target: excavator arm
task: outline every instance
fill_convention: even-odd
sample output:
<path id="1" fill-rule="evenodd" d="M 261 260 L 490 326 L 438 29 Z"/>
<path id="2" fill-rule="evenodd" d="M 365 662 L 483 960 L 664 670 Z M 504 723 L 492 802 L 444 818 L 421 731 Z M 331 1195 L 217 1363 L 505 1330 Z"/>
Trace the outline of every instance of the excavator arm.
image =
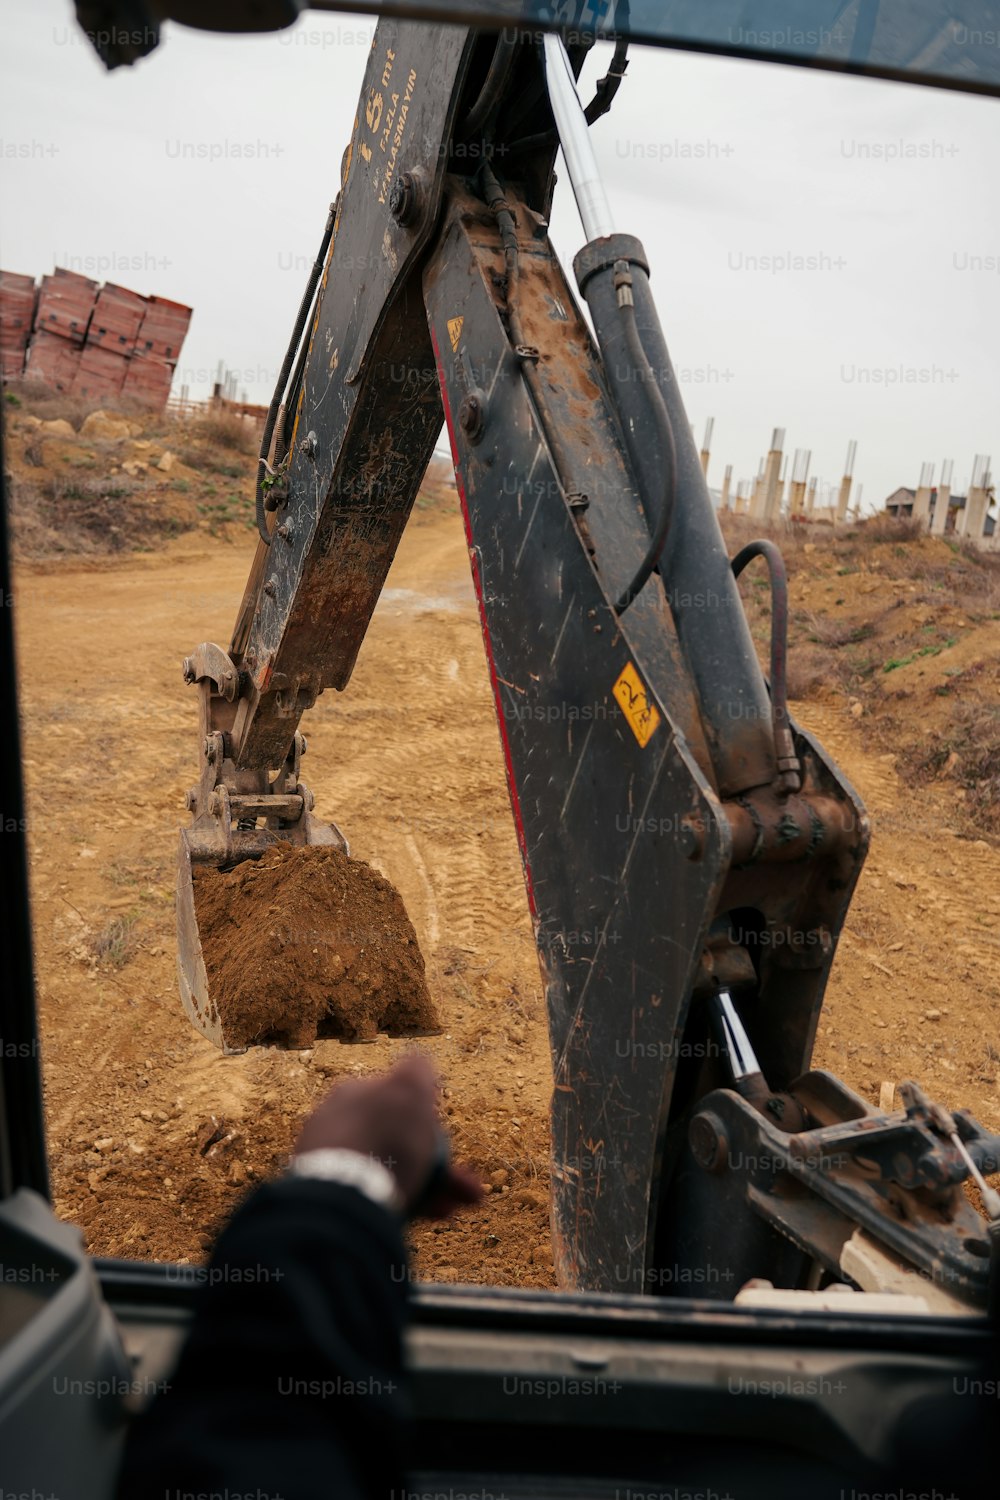
<path id="1" fill-rule="evenodd" d="M 996 1162 L 996 1145 L 968 1115 L 946 1116 L 914 1089 L 901 1112 L 885 1117 L 809 1061 L 830 966 L 869 838 L 861 801 L 817 743 L 789 719 L 785 694 L 786 581 L 779 553 L 763 541 L 728 559 L 652 298 L 644 247 L 615 229 L 595 169 L 574 81 L 586 50 L 521 32 L 493 34 L 382 19 L 374 40 L 301 351 L 293 343 L 268 425 L 257 500 L 261 536 L 230 649 L 200 645 L 184 664 L 201 695 L 202 765 L 179 850 L 180 991 L 193 1022 L 221 1047 L 228 1039 L 208 989 L 193 906 L 192 867 L 251 859 L 274 841 L 344 843 L 339 830 L 316 819 L 301 773 L 300 718 L 324 689 L 345 689 L 443 420 L 450 439 L 547 1005 L 554 1080 L 552 1112 L 553 1244 L 562 1283 L 597 1290 L 691 1290 L 727 1298 L 753 1276 L 803 1288 L 826 1276 L 862 1284 L 899 1260 L 971 1305 L 990 1295 L 993 1239 L 962 1193 L 963 1180 Z M 588 232 L 570 285 L 547 236 L 558 143 Z M 760 671 L 735 576 L 753 561 L 769 568 L 774 622 L 769 680 Z M 622 47 L 596 97 L 603 109 L 625 70 Z"/>

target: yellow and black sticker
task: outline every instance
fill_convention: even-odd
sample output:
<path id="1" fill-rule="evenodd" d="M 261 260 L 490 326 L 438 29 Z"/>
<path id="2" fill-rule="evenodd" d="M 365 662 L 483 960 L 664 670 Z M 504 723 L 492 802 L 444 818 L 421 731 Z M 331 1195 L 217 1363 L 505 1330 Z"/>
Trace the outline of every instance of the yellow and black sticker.
<path id="1" fill-rule="evenodd" d="M 451 345 L 453 352 L 457 351 L 461 335 L 464 322 L 464 316 L 459 316 L 448 319 L 447 326 Z"/>
<path id="2" fill-rule="evenodd" d="M 613 693 L 640 747 L 645 747 L 661 722 L 661 714 L 650 696 L 635 667 L 630 661 L 623 669 L 613 687 Z"/>

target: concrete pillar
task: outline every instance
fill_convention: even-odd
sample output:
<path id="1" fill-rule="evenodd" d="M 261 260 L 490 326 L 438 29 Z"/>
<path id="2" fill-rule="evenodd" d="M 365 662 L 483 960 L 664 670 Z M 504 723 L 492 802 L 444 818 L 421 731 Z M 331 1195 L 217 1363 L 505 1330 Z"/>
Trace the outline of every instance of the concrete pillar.
<path id="1" fill-rule="evenodd" d="M 758 472 L 753 484 L 749 507 L 749 513 L 757 519 L 763 519 L 764 511 L 764 480 L 766 468 L 766 460 L 762 458 L 759 463 Z"/>
<path id="2" fill-rule="evenodd" d="M 811 517 L 815 515 L 817 507 L 818 481 L 818 476 L 813 476 L 809 481 L 806 494 L 805 507 L 806 514 Z"/>
<path id="3" fill-rule="evenodd" d="M 943 536 L 946 531 L 950 507 L 951 485 L 953 470 L 953 460 L 948 459 L 942 463 L 941 479 L 937 489 L 931 528 L 932 535 Z"/>
<path id="4" fill-rule="evenodd" d="M 962 535 L 979 545 L 983 542 L 983 527 L 987 506 L 987 491 L 981 486 L 970 486 L 966 501 L 963 531 Z"/>
<path id="5" fill-rule="evenodd" d="M 990 467 L 990 458 L 986 455 L 976 455 L 963 517 L 962 534 L 980 547 L 983 542 L 983 527 L 989 499 Z"/>
<path id="6" fill-rule="evenodd" d="M 811 458 L 811 450 L 796 449 L 794 457 L 791 481 L 789 491 L 789 515 L 803 515 L 805 511 L 805 500 L 806 486 Z"/>
<path id="7" fill-rule="evenodd" d="M 933 485 L 934 467 L 932 463 L 926 462 L 922 464 L 919 485 L 917 489 L 911 514 L 913 519 L 919 521 L 926 526 L 929 521 L 931 494 Z"/>
<path id="8" fill-rule="evenodd" d="M 732 476 L 732 465 L 728 464 L 725 469 L 720 498 L 720 511 L 725 511 L 729 510 L 730 504 L 730 492 Z"/>
<path id="9" fill-rule="evenodd" d="M 776 428 L 773 432 L 770 448 L 765 465 L 764 476 L 763 518 L 770 523 L 780 516 L 780 497 L 779 480 L 785 434 L 785 430 Z"/>
<path id="10" fill-rule="evenodd" d="M 850 497 L 857 444 L 855 440 L 851 440 L 848 445 L 847 455 L 839 492 L 835 518 L 838 524 L 846 520 Z"/>
<path id="11" fill-rule="evenodd" d="M 714 417 L 709 417 L 706 421 L 705 431 L 700 456 L 703 475 L 707 478 L 712 438 L 714 427 Z"/>

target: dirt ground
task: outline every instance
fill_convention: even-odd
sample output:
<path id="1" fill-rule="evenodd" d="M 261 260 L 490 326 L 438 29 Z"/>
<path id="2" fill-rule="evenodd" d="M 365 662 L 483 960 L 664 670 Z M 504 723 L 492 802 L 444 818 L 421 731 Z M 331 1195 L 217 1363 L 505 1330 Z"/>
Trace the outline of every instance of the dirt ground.
<path id="1" fill-rule="evenodd" d="M 412 1042 L 381 1035 L 367 1044 L 323 1040 L 304 1053 L 266 1049 L 224 1058 L 190 1028 L 176 995 L 172 863 L 195 762 L 195 700 L 181 680 L 180 659 L 202 638 L 227 642 L 252 553 L 245 529 L 213 535 L 202 529 L 169 539 L 162 550 L 79 560 L 26 561 L 16 576 L 16 600 L 37 966 L 49 1139 L 57 1212 L 80 1225 L 93 1254 L 192 1261 L 201 1260 L 221 1219 L 252 1183 L 280 1166 L 308 1106 L 338 1077 L 382 1069 Z M 421 1227 L 414 1233 L 415 1273 L 425 1279 L 533 1286 L 553 1284 L 547 1217 L 547 1116 L 550 1075 L 544 1008 L 461 524 L 454 504 L 417 510 L 402 545 L 346 695 L 325 694 L 308 717 L 304 774 L 316 793 L 318 814 L 338 821 L 356 854 L 394 882 L 415 927 L 444 1031 L 421 1041 L 440 1065 L 455 1153 L 481 1171 L 490 1191 L 482 1206 L 452 1223 Z M 912 785 L 900 777 L 896 754 L 867 733 L 865 697 L 813 683 L 796 716 L 824 742 L 866 799 L 874 824 L 873 847 L 835 964 L 815 1059 L 874 1101 L 882 1082 L 915 1077 L 947 1106 L 966 1105 L 987 1126 L 1000 1131 L 998 938 L 1000 851 L 957 820 L 954 788 L 938 781 Z M 816 599 L 793 590 L 793 608 L 816 611 L 824 581 L 816 579 Z M 854 585 L 838 577 L 838 598 Z"/>

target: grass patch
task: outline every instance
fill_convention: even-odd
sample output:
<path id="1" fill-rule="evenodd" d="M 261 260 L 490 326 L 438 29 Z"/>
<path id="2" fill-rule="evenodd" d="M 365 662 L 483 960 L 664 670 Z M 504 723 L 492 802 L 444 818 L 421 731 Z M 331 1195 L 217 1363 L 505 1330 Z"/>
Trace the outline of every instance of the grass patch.
<path id="1" fill-rule="evenodd" d="M 252 530 L 255 526 L 255 519 L 253 501 L 246 496 L 233 493 L 220 500 L 202 500 L 197 505 L 197 510 L 211 536 L 223 536 L 226 527 L 234 525 L 247 527 Z M 216 488 L 212 487 L 206 494 L 214 494 Z"/>
<path id="2" fill-rule="evenodd" d="M 138 948 L 138 935 L 136 931 L 136 918 L 133 914 L 113 917 L 91 940 L 91 948 L 98 961 L 106 963 L 116 969 L 121 969 L 133 958 Z"/>
<path id="3" fill-rule="evenodd" d="M 952 637 L 943 642 L 923 647 L 913 651 L 904 657 L 892 659 L 885 663 L 882 669 L 884 673 L 889 673 L 899 668 L 904 667 L 921 658 L 934 656 L 956 644 L 956 638 Z"/>
<path id="4" fill-rule="evenodd" d="M 167 877 L 167 868 L 162 861 L 139 854 L 133 857 L 118 855 L 113 858 L 108 868 L 108 875 L 112 884 L 120 888 L 131 888 L 136 886 L 163 883 Z"/>

